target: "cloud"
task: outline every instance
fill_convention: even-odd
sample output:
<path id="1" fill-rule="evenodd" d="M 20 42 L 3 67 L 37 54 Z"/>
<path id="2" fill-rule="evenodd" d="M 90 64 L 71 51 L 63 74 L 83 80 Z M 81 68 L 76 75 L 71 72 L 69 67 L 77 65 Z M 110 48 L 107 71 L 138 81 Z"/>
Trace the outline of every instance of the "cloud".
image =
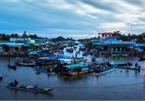
<path id="1" fill-rule="evenodd" d="M 29 33 L 35 33 L 39 35 L 43 35 L 47 37 L 47 33 L 52 33 L 55 35 L 53 36 L 60 35 L 71 36 L 77 35 L 75 36 L 80 36 L 88 34 L 93 34 L 96 29 L 98 32 L 119 30 L 124 34 L 128 34 L 130 30 L 131 26 L 137 34 L 144 32 L 144 31 L 143 27 L 145 23 L 145 19 L 142 17 L 145 16 L 144 9 L 145 11 L 144 4 L 145 4 L 143 0 L 111 0 L 113 1 L 105 0 L 98 1 L 94 0 L 1 0 L 0 3 L 0 10 L 1 14 L 0 19 L 0 33 L 21 33 L 25 30 Z"/>

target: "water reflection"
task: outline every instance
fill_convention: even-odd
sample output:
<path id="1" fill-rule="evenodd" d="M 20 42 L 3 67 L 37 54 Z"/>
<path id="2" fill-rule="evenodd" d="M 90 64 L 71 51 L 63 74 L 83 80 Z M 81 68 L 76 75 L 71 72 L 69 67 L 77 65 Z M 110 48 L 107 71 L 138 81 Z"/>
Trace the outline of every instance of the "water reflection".
<path id="1" fill-rule="evenodd" d="M 16 68 L 12 68 L 8 67 L 9 71 L 12 70 L 16 71 L 18 69 Z"/>
<path id="2" fill-rule="evenodd" d="M 17 67 L 17 70 L 13 70 L 9 68 L 6 68 L 8 58 L 0 58 L 0 62 L 1 64 L 0 69 L 0 73 L 1 73 L 6 75 L 1 82 L 0 80 L 0 89 L 1 87 L 0 98 L 2 100 L 7 100 L 9 95 L 9 98 L 13 100 L 18 99 L 30 100 L 31 99 L 36 100 L 40 99 L 41 100 L 68 100 L 72 99 L 83 100 L 113 100 L 124 100 L 122 99 L 130 100 L 137 99 L 142 100 L 140 99 L 145 99 L 144 93 L 145 91 L 145 61 L 138 61 L 139 65 L 143 66 L 142 67 L 140 71 L 131 70 L 119 69 L 116 68 L 116 70 L 106 74 L 98 76 L 96 76 L 91 73 L 84 74 L 80 75 L 68 76 L 59 74 L 55 75 L 48 75 L 44 73 L 37 75 L 34 73 L 37 72 L 33 69 L 35 68 L 20 66 Z M 5 87 L 6 85 L 1 83 L 4 82 L 8 82 L 16 78 L 21 84 L 32 85 L 39 83 L 40 88 L 41 87 L 50 87 L 54 88 L 54 90 L 50 92 L 42 94 L 43 93 L 37 93 L 21 91 L 17 90 L 9 89 Z M 120 62 L 126 62 L 130 61 L 130 62 L 134 63 L 138 60 L 137 59 L 136 57 L 113 57 L 112 59 L 107 56 L 101 56 L 99 57 L 104 58 L 110 60 L 115 63 Z M 24 97 L 24 95 L 27 95 L 27 98 Z M 137 94 L 133 93 L 135 92 L 139 92 Z M 69 54 L 70 56 L 73 54 Z M 13 58 L 10 59 L 13 60 Z M 116 94 L 116 96 L 113 95 Z"/>
<path id="3" fill-rule="evenodd" d="M 73 81 L 80 80 L 83 78 L 81 76 L 84 74 L 80 75 L 75 75 L 71 76 L 59 74 L 58 77 L 60 79 L 64 81 L 71 81 L 69 82 Z"/>

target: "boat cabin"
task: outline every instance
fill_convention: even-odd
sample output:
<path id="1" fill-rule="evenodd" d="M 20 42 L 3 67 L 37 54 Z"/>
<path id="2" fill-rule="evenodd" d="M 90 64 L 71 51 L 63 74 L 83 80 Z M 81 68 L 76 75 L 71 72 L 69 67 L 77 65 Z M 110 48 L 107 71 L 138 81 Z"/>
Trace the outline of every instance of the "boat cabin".
<path id="1" fill-rule="evenodd" d="M 63 74 L 71 75 L 75 75 L 89 72 L 89 68 L 87 64 L 71 64 L 73 65 L 68 65 L 61 67 L 63 68 L 61 72 Z"/>

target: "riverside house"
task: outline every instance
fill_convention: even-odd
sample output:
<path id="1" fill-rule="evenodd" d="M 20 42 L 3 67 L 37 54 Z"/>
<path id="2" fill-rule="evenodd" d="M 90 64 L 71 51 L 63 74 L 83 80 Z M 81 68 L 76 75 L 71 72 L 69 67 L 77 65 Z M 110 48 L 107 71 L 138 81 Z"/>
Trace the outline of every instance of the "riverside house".
<path id="1" fill-rule="evenodd" d="M 143 52 L 145 49 L 145 44 L 137 44 L 136 41 L 132 40 L 130 41 L 126 41 L 118 40 L 117 37 L 118 37 L 116 33 L 116 35 L 112 35 L 115 33 L 108 32 L 106 33 L 99 33 L 100 35 L 100 37 L 97 41 L 93 41 L 93 45 L 96 49 L 101 50 L 102 53 L 105 54 L 111 54 L 109 55 L 114 54 L 143 54 Z"/>

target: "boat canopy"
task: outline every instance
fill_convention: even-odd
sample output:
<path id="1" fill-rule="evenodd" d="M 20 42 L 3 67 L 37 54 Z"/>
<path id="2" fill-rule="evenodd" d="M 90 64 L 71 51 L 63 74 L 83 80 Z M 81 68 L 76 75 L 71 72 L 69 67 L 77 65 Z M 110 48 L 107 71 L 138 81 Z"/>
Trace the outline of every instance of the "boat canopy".
<path id="1" fill-rule="evenodd" d="M 73 65 L 69 65 L 63 66 L 66 68 L 71 69 L 80 68 L 84 68 L 89 66 L 86 64 L 71 64 Z"/>
<path id="2" fill-rule="evenodd" d="M 49 60 L 49 57 L 41 57 L 39 58 L 37 59 L 39 60 Z"/>

